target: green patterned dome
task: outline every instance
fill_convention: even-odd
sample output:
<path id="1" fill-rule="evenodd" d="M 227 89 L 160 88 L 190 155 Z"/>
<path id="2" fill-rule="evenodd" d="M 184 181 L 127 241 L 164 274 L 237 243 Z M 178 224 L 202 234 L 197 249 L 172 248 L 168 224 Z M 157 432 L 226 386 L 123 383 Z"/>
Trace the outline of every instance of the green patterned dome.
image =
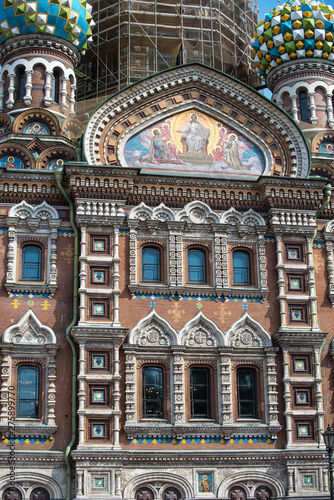
<path id="1" fill-rule="evenodd" d="M 0 0 L 0 44 L 6 40 L 19 35 L 30 34 L 41 34 L 54 35 L 70 42 L 74 45 L 81 51 L 86 49 L 88 41 L 92 39 L 92 33 L 91 29 L 94 24 L 91 13 L 92 7 L 88 4 L 86 0 L 40 0 L 36 1 L 18 0 Z"/>
<path id="2" fill-rule="evenodd" d="M 260 69 L 260 75 L 266 76 L 271 70 L 284 62 L 301 58 L 320 58 L 334 61 L 334 11 L 332 6 L 324 4 L 320 1 L 300 0 L 291 0 L 276 7 L 256 26 L 256 30 L 252 44 L 253 49 L 252 54 L 253 59 Z"/>

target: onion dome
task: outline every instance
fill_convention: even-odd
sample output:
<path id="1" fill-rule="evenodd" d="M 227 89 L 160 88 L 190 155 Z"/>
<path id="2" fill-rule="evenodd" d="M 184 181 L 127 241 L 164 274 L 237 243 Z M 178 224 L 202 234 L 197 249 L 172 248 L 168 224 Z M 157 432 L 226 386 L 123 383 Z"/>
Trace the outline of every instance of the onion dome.
<path id="1" fill-rule="evenodd" d="M 0 44 L 8 39 L 19 35 L 34 34 L 39 34 L 52 35 L 69 41 L 81 51 L 87 49 L 87 42 L 91 41 L 91 30 L 94 24 L 91 13 L 92 9 L 91 5 L 85 0 L 39 0 L 35 1 L 9 0 L 0 0 Z"/>
<path id="2" fill-rule="evenodd" d="M 265 76 L 274 68 L 287 61 L 302 58 L 319 58 L 334 61 L 334 12 L 333 7 L 316 0 L 288 0 L 285 4 L 279 5 L 274 9 L 256 26 L 256 30 L 252 44 L 253 49 L 252 54 L 253 59 L 260 69 L 260 74 Z"/>

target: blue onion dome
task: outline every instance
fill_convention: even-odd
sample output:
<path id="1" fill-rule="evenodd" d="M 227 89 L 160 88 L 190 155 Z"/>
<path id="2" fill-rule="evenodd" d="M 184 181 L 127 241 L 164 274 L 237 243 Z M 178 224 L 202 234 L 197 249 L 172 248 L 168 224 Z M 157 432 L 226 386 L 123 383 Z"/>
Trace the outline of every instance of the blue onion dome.
<path id="1" fill-rule="evenodd" d="M 19 35 L 34 34 L 38 34 L 53 35 L 71 42 L 80 51 L 84 51 L 87 47 L 87 42 L 91 41 L 92 37 L 92 28 L 94 24 L 91 13 L 92 9 L 91 5 L 85 0 L 41 0 L 33 1 L 11 0 L 0 0 L 0 44 L 9 39 Z"/>
<path id="2" fill-rule="evenodd" d="M 264 76 L 277 66 L 285 62 L 301 58 L 318 58 L 334 61 L 334 11 L 332 6 L 315 0 L 288 0 L 287 2 L 274 8 L 256 27 L 256 31 L 252 43 L 252 58 L 260 69 L 260 74 Z"/>

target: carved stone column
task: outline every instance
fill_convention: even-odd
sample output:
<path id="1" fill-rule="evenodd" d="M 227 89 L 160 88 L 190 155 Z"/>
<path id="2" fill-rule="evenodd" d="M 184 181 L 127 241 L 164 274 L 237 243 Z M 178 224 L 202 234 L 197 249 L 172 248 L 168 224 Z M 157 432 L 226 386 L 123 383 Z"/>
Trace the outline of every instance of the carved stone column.
<path id="1" fill-rule="evenodd" d="M 33 70 L 30 70 L 26 69 L 25 72 L 26 79 L 25 88 L 25 95 L 23 98 L 24 103 L 28 106 L 31 105 L 32 99 L 31 91 L 32 89 L 32 80 Z"/>
<path id="2" fill-rule="evenodd" d="M 232 397 L 232 386 L 231 361 L 228 355 L 223 355 L 221 359 L 221 386 L 222 408 L 222 414 L 223 424 L 225 423 L 227 424 L 232 423 L 233 418 Z"/>
<path id="3" fill-rule="evenodd" d="M 173 403 L 174 407 L 174 417 L 173 419 L 176 426 L 185 423 L 185 417 L 184 384 L 184 362 L 183 358 L 181 354 L 175 354 L 173 360 L 173 377 L 174 395 L 174 399 Z"/>
<path id="4" fill-rule="evenodd" d="M 132 228 L 130 229 L 129 244 L 129 248 L 130 256 L 129 260 L 130 268 L 130 277 L 129 275 L 130 284 L 136 284 L 137 282 L 137 237 L 136 230 Z"/>

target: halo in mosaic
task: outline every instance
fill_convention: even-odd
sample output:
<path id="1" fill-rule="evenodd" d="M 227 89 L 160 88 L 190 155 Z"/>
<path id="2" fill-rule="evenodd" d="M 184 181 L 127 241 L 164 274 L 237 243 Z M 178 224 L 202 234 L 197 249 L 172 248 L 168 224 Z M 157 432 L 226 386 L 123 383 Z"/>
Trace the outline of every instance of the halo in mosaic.
<path id="1" fill-rule="evenodd" d="M 37 33 L 41 34 L 54 35 L 60 38 L 67 40 L 77 47 L 80 51 L 84 51 L 87 47 L 87 42 L 92 41 L 92 29 L 95 24 L 91 16 L 92 6 L 85 0 L 43 0 L 33 1 L 11 0 L 0 0 L 0 44 L 10 38 L 20 35 Z"/>
<path id="2" fill-rule="evenodd" d="M 256 30 L 252 44 L 252 58 L 259 68 L 261 75 L 265 76 L 273 69 L 283 63 L 292 60 L 303 58 L 319 58 L 334 61 L 334 12 L 333 7 L 316 0 L 291 0 L 278 6 L 268 13 L 262 21 L 256 26 Z"/>

